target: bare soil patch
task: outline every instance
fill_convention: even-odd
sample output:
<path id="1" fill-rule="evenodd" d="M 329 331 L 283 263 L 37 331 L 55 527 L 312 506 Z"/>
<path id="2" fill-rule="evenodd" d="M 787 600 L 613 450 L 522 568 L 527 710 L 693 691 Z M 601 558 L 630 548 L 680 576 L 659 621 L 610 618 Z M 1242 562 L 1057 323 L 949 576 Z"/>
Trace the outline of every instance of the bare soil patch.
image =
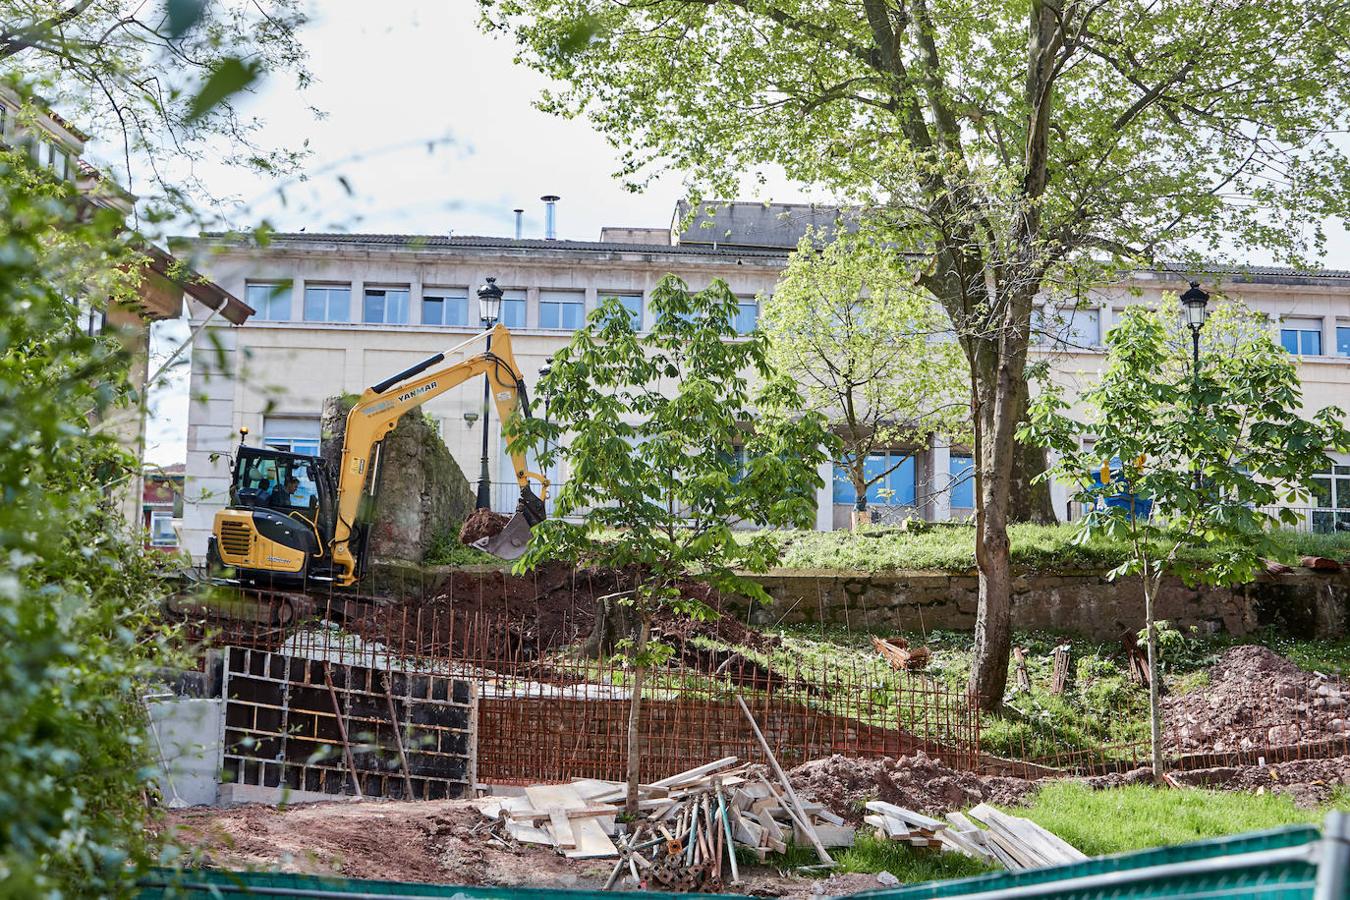
<path id="1" fill-rule="evenodd" d="M 1233 751 L 1292 746 L 1350 736 L 1350 686 L 1320 674 L 1306 672 L 1291 661 L 1260 645 L 1230 647 L 1208 673 L 1208 685 L 1198 690 L 1165 698 L 1162 711 L 1168 749 L 1184 753 Z"/>
<path id="2" fill-rule="evenodd" d="M 477 508 L 464 521 L 459 534 L 459 539 L 462 544 L 469 545 L 483 538 L 495 537 L 502 531 L 509 520 L 509 517 L 486 508 Z"/>

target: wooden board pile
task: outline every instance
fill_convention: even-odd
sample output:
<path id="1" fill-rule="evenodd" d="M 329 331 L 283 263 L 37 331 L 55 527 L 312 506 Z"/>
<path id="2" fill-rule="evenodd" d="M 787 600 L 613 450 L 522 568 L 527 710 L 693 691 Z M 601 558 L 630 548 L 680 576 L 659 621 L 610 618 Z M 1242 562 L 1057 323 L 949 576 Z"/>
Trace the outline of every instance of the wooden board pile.
<path id="1" fill-rule="evenodd" d="M 869 813 L 863 821 L 876 828 L 878 837 L 908 843 L 912 846 L 958 852 L 990 864 L 1000 865 L 1011 871 L 1064 864 L 1086 859 L 1085 855 L 1052 833 L 1031 821 L 1003 813 L 985 804 L 974 807 L 965 815 L 949 812 L 943 822 L 886 802 L 872 801 L 865 805 Z M 982 829 L 971 818 L 985 825 Z"/>
<path id="2" fill-rule="evenodd" d="M 927 667 L 931 658 L 931 651 L 925 646 L 911 648 L 907 640 L 901 637 L 883 639 L 873 636 L 872 643 L 874 648 L 894 669 L 902 671 L 918 671 Z"/>
<path id="3" fill-rule="evenodd" d="M 788 843 L 825 847 L 852 845 L 854 829 L 820 804 L 801 802 L 732 756 L 639 787 L 639 819 L 624 830 L 615 823 L 627 793 L 624 783 L 583 778 L 564 785 L 534 785 L 525 789 L 525 797 L 486 798 L 479 806 L 491 824 L 480 832 L 505 846 L 518 842 L 548 845 L 570 859 L 619 857 L 605 887 L 610 890 L 627 873 L 635 886 L 666 891 L 717 891 L 740 880 L 735 850 L 744 848 L 763 861 L 769 852 L 784 852 Z"/>

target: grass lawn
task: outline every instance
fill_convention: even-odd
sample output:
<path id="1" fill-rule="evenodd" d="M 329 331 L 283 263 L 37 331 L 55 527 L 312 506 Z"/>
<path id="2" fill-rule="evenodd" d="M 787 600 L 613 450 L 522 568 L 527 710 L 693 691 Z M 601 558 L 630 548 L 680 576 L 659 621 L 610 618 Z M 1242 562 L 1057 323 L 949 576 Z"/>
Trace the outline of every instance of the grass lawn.
<path id="1" fill-rule="evenodd" d="M 966 571 L 974 568 L 974 527 L 967 524 L 936 524 L 911 532 L 893 528 L 874 528 L 856 532 L 841 531 L 827 532 L 788 531 L 771 533 L 782 553 L 781 567 L 800 569 L 836 569 L 873 572 L 916 570 Z M 1023 572 L 1047 572 L 1113 568 L 1128 556 L 1125 543 L 1099 539 L 1080 544 L 1077 525 L 1046 526 L 1021 524 L 1009 527 L 1013 566 Z M 1300 555 L 1318 555 L 1341 559 L 1350 556 L 1350 533 L 1317 534 L 1280 531 L 1273 536 L 1279 549 L 1274 555 L 1282 561 L 1296 563 Z M 1190 551 L 1187 557 L 1200 563 L 1225 551 L 1223 544 Z"/>
<path id="2" fill-rule="evenodd" d="M 1326 809 L 1299 809 L 1288 796 L 1270 793 L 1223 792 L 1200 789 L 1167 790 L 1138 785 L 1095 791 L 1078 782 L 1051 783 L 1037 792 L 1029 807 L 1008 808 L 1008 812 L 1036 822 L 1091 856 L 1179 844 L 1204 839 L 1303 823 L 1321 824 L 1329 808 L 1350 811 L 1350 792 L 1343 787 Z"/>
<path id="3" fill-rule="evenodd" d="M 1088 855 L 1095 856 L 1159 847 L 1297 824 L 1321 824 L 1330 809 L 1350 810 L 1350 792 L 1343 788 L 1328 808 L 1300 810 L 1287 796 L 1194 789 L 1169 790 L 1140 785 L 1095 791 L 1081 783 L 1064 781 L 1046 785 L 1035 794 L 1027 806 L 1005 808 L 1008 813 L 1035 821 Z M 852 848 L 835 853 L 840 872 L 889 872 L 905 883 L 972 876 L 995 870 L 963 855 L 947 852 L 936 854 L 915 850 L 905 845 L 875 839 L 865 827 Z M 794 847 L 792 861 L 805 865 L 815 861 Z"/>

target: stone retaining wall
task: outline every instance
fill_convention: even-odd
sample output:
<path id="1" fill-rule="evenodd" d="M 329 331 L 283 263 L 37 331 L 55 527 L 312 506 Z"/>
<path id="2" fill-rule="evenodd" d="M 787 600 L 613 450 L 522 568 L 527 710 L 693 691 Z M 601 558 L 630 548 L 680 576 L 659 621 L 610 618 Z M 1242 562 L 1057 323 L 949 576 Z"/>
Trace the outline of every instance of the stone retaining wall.
<path id="1" fill-rule="evenodd" d="M 780 570 L 755 577 L 775 600 L 769 607 L 754 603 L 749 616 L 755 625 L 824 621 L 859 628 L 891 628 L 897 631 L 970 630 L 975 625 L 978 591 L 975 574 L 913 573 L 868 574 L 831 571 Z M 1188 588 L 1177 578 L 1164 579 L 1155 615 L 1185 629 L 1194 625 L 1209 634 L 1224 633 L 1239 636 L 1276 624 L 1293 637 L 1344 637 L 1350 617 L 1350 573 L 1324 574 L 1301 569 L 1282 576 L 1266 577 L 1239 587 Z M 1069 632 L 1094 639 L 1114 640 L 1143 626 L 1143 595 L 1137 577 L 1111 583 L 1101 573 L 1023 574 L 1013 581 L 1013 624 L 1018 628 Z"/>

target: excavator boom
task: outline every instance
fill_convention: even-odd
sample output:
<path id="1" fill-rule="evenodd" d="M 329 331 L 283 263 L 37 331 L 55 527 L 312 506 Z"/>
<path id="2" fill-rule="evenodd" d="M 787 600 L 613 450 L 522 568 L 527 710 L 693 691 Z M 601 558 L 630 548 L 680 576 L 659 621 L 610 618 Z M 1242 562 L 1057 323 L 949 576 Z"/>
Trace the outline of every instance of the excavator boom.
<path id="1" fill-rule="evenodd" d="M 372 475 L 374 447 L 392 430 L 405 413 L 480 374 L 488 379 L 490 397 L 498 412 L 504 435 L 510 439 L 517 416 L 529 416 L 528 400 L 522 375 L 514 358 L 509 330 L 500 324 L 367 389 L 348 413 L 339 474 L 336 523 L 332 544 L 333 578 L 340 585 L 350 585 L 357 578 L 357 561 L 350 546 L 362 496 Z M 478 542 L 480 547 L 507 560 L 521 556 L 531 528 L 546 517 L 547 479 L 529 470 L 524 453 L 512 452 L 514 472 L 522 494 L 515 514 L 499 536 Z M 477 341 L 487 341 L 485 350 L 444 367 L 437 367 L 448 357 L 454 358 Z M 539 494 L 534 493 L 531 482 L 539 483 Z"/>

